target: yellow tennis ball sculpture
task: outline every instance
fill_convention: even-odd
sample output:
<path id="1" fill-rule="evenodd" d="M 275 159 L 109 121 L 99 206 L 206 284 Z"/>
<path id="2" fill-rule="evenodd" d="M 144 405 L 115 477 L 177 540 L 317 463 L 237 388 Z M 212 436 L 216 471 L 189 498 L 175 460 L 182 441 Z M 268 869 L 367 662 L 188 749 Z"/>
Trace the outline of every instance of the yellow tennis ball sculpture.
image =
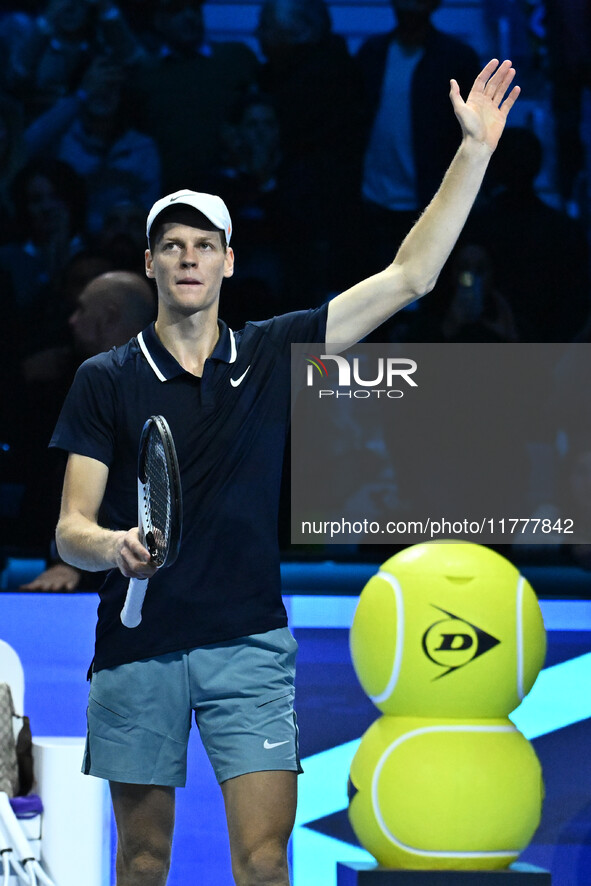
<path id="1" fill-rule="evenodd" d="M 508 719 L 456 720 L 381 716 L 365 734 L 351 765 L 349 818 L 359 841 L 384 867 L 414 869 L 486 870 L 507 867 L 528 844 L 540 821 L 543 787 L 540 764 L 531 745 Z"/>
<path id="2" fill-rule="evenodd" d="M 506 717 L 529 692 L 544 662 L 546 643 L 542 616 L 534 591 L 515 566 L 499 554 L 483 546 L 466 542 L 430 542 L 409 547 L 386 561 L 362 590 L 351 629 L 350 646 L 354 668 L 365 692 L 383 713 L 403 716 L 448 717 Z"/>

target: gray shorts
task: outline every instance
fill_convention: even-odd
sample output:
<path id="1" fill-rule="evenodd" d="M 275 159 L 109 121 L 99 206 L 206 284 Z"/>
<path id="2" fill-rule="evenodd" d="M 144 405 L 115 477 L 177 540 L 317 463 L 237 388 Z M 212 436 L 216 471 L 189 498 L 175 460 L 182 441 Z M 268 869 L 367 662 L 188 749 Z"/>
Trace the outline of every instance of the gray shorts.
<path id="1" fill-rule="evenodd" d="M 92 676 L 87 714 L 87 737 L 83 768 L 84 773 L 118 782 L 172 786 L 185 786 L 187 747 L 193 710 L 201 737 L 219 783 L 245 773 L 266 770 L 289 770 L 300 772 L 297 723 L 293 707 L 295 664 L 297 644 L 287 627 L 224 642 L 168 654 L 98 671 Z"/>

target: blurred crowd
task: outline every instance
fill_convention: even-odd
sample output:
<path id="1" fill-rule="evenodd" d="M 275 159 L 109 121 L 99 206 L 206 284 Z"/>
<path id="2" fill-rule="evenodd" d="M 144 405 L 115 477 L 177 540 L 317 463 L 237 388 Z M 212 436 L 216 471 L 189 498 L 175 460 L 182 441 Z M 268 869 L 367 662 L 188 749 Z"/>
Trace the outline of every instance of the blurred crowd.
<path id="1" fill-rule="evenodd" d="M 0 292 L 2 303 L 2 404 L 0 434 L 0 520 L 4 549 L 47 552 L 57 511 L 62 463 L 45 449 L 64 395 L 81 360 L 126 340 L 152 321 L 156 296 L 143 275 L 146 212 L 159 196 L 182 187 L 220 194 L 229 206 L 235 228 L 236 274 L 223 285 L 221 313 L 230 326 L 319 303 L 390 262 L 401 240 L 435 190 L 458 144 L 459 130 L 448 98 L 449 78 L 456 77 L 465 96 L 483 62 L 473 48 L 432 24 L 441 0 L 392 0 L 392 31 L 369 37 L 355 53 L 334 29 L 326 0 L 263 0 L 256 28 L 257 53 L 244 43 L 209 39 L 200 0 L 5 0 L 0 13 Z M 551 90 L 555 121 L 555 200 L 548 202 L 535 190 L 545 148 L 530 127 L 512 126 L 494 156 L 481 197 L 434 293 L 419 306 L 401 313 L 374 334 L 374 341 L 479 342 L 589 341 L 591 335 L 588 190 L 582 122 L 591 79 L 591 16 L 585 3 L 521 0 L 545 40 L 542 74 Z M 482 0 L 487 14 L 495 17 L 504 0 Z"/>

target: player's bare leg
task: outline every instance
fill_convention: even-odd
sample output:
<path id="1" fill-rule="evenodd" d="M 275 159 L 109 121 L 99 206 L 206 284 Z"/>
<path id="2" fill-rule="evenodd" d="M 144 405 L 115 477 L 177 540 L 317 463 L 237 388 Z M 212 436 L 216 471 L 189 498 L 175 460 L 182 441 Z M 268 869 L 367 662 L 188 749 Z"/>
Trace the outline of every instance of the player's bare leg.
<path id="1" fill-rule="evenodd" d="M 233 874 L 237 886 L 289 886 L 287 859 L 287 845 L 295 820 L 297 793 L 297 773 L 289 771 L 263 771 L 251 773 L 228 780 L 222 784 L 229 832 Z"/>
<path id="2" fill-rule="evenodd" d="M 175 809 L 175 795 L 174 788 L 160 786 L 125 784 L 110 781 L 110 786 L 118 836 L 116 865 L 117 877 L 117 886 L 165 886 L 170 865 Z"/>

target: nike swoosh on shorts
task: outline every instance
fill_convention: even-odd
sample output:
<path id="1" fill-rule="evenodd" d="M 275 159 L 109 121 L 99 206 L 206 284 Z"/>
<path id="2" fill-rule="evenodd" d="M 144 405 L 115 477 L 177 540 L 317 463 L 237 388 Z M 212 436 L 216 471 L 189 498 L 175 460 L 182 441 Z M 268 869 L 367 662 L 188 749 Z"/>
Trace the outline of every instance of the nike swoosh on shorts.
<path id="1" fill-rule="evenodd" d="M 271 742 L 267 739 L 266 738 L 263 745 L 264 749 L 271 749 L 290 742 L 288 740 L 277 742 Z"/>

